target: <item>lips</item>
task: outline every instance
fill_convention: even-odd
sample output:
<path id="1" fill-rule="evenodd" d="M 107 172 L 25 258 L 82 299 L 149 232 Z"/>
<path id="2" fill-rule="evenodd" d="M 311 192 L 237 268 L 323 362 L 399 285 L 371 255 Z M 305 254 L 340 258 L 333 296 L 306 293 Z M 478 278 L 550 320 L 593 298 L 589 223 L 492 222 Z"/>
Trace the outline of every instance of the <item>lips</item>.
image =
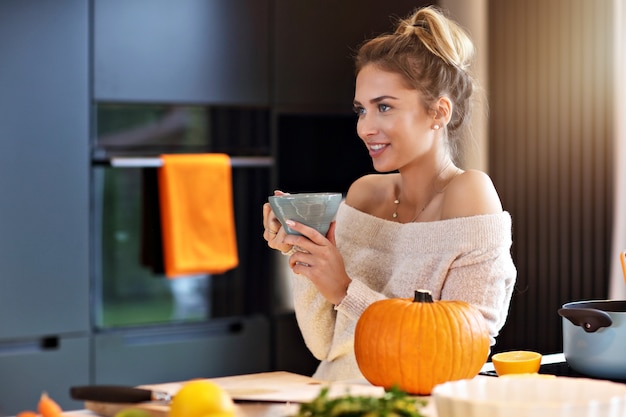
<path id="1" fill-rule="evenodd" d="M 379 156 L 386 149 L 389 144 L 377 143 L 373 144 L 367 144 L 367 146 L 369 150 L 369 155 L 373 158 Z"/>

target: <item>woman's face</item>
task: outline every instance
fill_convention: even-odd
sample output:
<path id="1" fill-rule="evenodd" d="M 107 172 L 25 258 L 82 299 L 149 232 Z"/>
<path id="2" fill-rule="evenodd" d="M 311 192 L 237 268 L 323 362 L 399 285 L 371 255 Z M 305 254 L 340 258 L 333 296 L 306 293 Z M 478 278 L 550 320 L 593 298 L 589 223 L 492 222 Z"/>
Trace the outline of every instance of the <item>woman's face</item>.
<path id="1" fill-rule="evenodd" d="M 358 74 L 356 80 L 354 107 L 358 117 L 357 132 L 367 147 L 375 169 L 380 172 L 387 172 L 399 169 L 431 152 L 435 143 L 436 133 L 432 128 L 435 115 L 434 111 L 428 112 L 422 103 L 420 95 L 417 90 L 408 88 L 399 74 L 382 70 L 369 63 Z"/>

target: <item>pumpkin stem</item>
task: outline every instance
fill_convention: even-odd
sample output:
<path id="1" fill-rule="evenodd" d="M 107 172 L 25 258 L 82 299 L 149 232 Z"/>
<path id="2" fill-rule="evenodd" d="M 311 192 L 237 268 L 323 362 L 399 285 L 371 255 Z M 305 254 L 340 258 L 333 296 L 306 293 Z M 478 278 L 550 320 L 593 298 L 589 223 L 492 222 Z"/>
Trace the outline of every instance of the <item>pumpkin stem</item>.
<path id="1" fill-rule="evenodd" d="M 430 291 L 422 289 L 415 291 L 415 294 L 413 302 L 418 302 L 433 303 L 433 299 L 432 296 L 431 291 Z"/>

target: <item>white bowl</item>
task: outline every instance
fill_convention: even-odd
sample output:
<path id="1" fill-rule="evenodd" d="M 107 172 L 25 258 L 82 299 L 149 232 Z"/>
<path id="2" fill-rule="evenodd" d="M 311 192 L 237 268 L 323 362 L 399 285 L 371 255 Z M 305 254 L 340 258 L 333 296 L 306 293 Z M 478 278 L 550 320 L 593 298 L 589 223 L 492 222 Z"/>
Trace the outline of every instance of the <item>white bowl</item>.
<path id="1" fill-rule="evenodd" d="M 492 377 L 478 377 L 471 380 L 454 381 L 435 386 L 432 394 L 439 417 L 595 417 L 626 417 L 626 384 L 594 379 L 561 377 L 545 378 L 539 375 L 535 377 L 522 377 L 508 376 L 496 378 Z"/>

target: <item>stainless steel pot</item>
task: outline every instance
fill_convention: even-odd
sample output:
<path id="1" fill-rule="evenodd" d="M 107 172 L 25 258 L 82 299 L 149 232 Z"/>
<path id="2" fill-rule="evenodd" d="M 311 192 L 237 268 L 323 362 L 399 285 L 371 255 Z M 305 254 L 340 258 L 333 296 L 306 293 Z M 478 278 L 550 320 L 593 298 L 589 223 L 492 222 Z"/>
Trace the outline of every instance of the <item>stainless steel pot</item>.
<path id="1" fill-rule="evenodd" d="M 557 312 L 563 319 L 563 352 L 569 366 L 576 371 L 588 376 L 601 378 L 626 380 L 626 301 L 602 300 L 592 300 L 567 303 Z"/>

